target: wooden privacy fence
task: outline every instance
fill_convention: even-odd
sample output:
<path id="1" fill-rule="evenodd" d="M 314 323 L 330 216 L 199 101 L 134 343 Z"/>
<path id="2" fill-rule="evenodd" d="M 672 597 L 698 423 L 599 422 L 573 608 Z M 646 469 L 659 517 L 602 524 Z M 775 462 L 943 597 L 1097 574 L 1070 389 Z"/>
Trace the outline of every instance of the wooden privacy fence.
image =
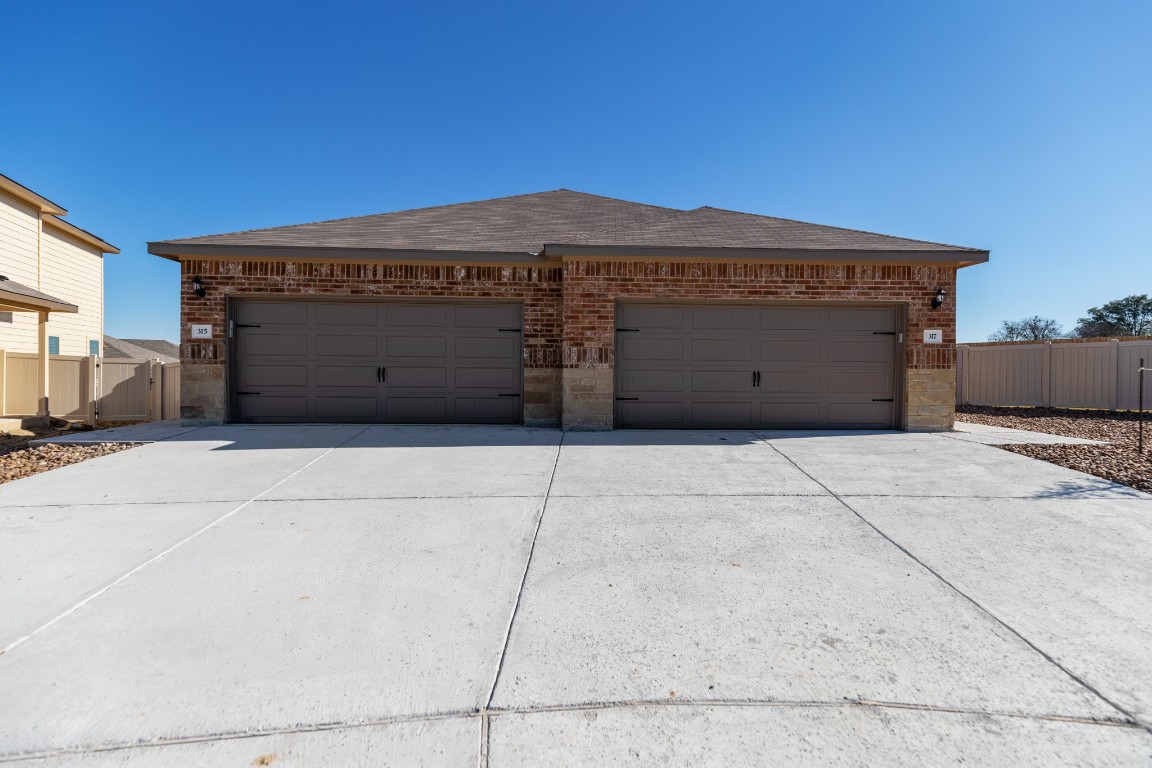
<path id="1" fill-rule="evenodd" d="M 159 420 L 179 417 L 180 385 L 180 363 L 162 363 L 157 360 L 108 358 L 81 356 L 51 355 L 49 359 L 49 407 L 53 417 L 89 422 L 127 420 Z M 37 384 L 37 354 L 13 353 L 0 350 L 0 416 L 35 416 L 38 409 Z"/>
<path id="2" fill-rule="evenodd" d="M 1139 359 L 1144 358 L 1147 365 L 1152 365 L 1152 337 L 1128 340 L 1107 340 L 1087 342 L 1059 341 L 1025 343 L 957 345 L 957 404 L 1086 408 L 1114 410 L 1133 410 L 1137 409 L 1139 390 Z M 1144 399 L 1146 405 L 1152 401 L 1152 377 L 1146 377 Z"/>

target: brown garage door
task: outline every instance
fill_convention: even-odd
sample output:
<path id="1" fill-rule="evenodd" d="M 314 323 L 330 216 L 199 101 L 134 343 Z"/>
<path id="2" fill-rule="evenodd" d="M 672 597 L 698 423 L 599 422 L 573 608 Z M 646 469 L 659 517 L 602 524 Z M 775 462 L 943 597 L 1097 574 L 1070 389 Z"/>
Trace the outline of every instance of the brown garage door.
<path id="1" fill-rule="evenodd" d="M 897 389 L 898 315 L 896 307 L 742 306 L 623 304 L 617 306 L 615 423 L 621 427 L 670 428 L 893 428 L 897 426 Z"/>
<path id="2" fill-rule="evenodd" d="M 268 300 L 238 300 L 233 307 L 233 412 L 235 422 L 517 423 L 521 421 L 521 307 L 515 304 Z"/>

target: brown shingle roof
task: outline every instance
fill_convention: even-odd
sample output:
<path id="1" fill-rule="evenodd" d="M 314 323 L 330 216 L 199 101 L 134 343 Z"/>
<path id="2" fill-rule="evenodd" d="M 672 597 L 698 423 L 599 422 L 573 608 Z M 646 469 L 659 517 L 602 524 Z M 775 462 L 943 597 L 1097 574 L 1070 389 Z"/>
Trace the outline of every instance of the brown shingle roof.
<path id="1" fill-rule="evenodd" d="M 209 255 L 257 255 L 274 250 L 298 249 L 311 255 L 384 259 L 422 254 L 446 261 L 461 254 L 513 256 L 514 260 L 527 260 L 528 254 L 542 254 L 537 259 L 605 249 L 661 249 L 669 256 L 704 250 L 721 254 L 723 249 L 764 256 L 774 254 L 797 258 L 807 253 L 818 258 L 838 258 L 871 251 L 870 260 L 878 260 L 882 254 L 895 252 L 898 258 L 965 262 L 986 261 L 987 251 L 706 207 L 684 211 L 560 189 L 546 192 L 313 223 L 149 243 L 150 253 L 169 257 Z"/>
<path id="2" fill-rule="evenodd" d="M 10 280 L 4 276 L 0 276 L 0 305 L 3 305 L 5 300 L 19 304 L 34 306 L 49 311 L 78 312 L 78 307 L 72 303 Z"/>
<path id="3" fill-rule="evenodd" d="M 585 233 L 643 223 L 677 210 L 560 189 L 552 191 L 464 203 L 281 227 L 166 241 L 160 244 L 211 245 L 215 244 L 261 246 L 370 248 L 421 251 L 536 253 L 547 243 L 574 239 Z"/>
<path id="4" fill-rule="evenodd" d="M 761 249 L 905 250 L 924 251 L 932 250 L 966 251 L 975 249 L 909 239 L 868 232 L 732 211 L 705 206 L 700 208 L 676 213 L 656 220 L 610 231 L 591 233 L 570 242 L 591 245 L 620 246 Z"/>

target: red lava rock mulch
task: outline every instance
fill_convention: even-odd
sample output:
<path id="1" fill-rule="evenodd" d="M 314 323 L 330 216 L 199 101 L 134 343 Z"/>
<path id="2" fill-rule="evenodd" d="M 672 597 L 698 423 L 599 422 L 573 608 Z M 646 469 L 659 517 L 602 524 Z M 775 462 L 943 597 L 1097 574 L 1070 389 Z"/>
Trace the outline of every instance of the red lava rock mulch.
<path id="1" fill-rule="evenodd" d="M 1144 455 L 1138 455 L 1138 416 L 1137 412 L 1025 407 L 957 406 L 957 420 L 967 422 L 1095 440 L 1108 441 L 1109 445 L 1003 445 L 1003 449 L 1090 474 L 1152 494 L 1152 413 L 1144 413 Z"/>

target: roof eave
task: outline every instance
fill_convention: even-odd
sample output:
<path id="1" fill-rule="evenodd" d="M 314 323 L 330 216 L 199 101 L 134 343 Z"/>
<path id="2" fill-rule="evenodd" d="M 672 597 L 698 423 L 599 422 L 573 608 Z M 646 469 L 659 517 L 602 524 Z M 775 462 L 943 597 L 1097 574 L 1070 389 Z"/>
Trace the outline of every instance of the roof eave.
<path id="1" fill-rule="evenodd" d="M 61 232 L 103 253 L 114 254 L 119 254 L 120 250 L 115 246 L 110 244 L 93 234 L 53 215 L 46 215 L 43 220 L 44 225 Z"/>
<path id="2" fill-rule="evenodd" d="M 11 179 L 0 174 L 0 191 L 5 193 L 36 209 L 42 213 L 62 216 L 67 214 L 67 210 Z"/>
<path id="3" fill-rule="evenodd" d="M 322 246 L 242 245 L 191 243 L 175 241 L 147 242 L 147 252 L 175 261 L 196 258 L 213 258 L 300 259 L 314 261 L 363 261 L 393 263 L 430 264 L 519 264 L 534 266 L 545 264 L 547 260 L 542 253 L 521 252 L 469 251 L 433 251 L 429 250 Z"/>
<path id="4" fill-rule="evenodd" d="M 712 247 L 595 245 L 577 244 L 550 244 L 545 246 L 544 256 L 554 258 L 580 258 L 593 257 L 616 258 L 694 258 L 712 260 L 741 260 L 798 263 L 822 262 L 887 264 L 898 263 L 931 264 L 954 264 L 961 267 L 988 262 L 990 253 L 986 251 L 971 249 L 878 250 L 864 249 L 755 248 Z"/>
<path id="5" fill-rule="evenodd" d="M 53 312 L 78 313 L 79 307 L 64 301 L 43 299 L 5 291 L 0 288 L 0 311 L 35 312 Z"/>

